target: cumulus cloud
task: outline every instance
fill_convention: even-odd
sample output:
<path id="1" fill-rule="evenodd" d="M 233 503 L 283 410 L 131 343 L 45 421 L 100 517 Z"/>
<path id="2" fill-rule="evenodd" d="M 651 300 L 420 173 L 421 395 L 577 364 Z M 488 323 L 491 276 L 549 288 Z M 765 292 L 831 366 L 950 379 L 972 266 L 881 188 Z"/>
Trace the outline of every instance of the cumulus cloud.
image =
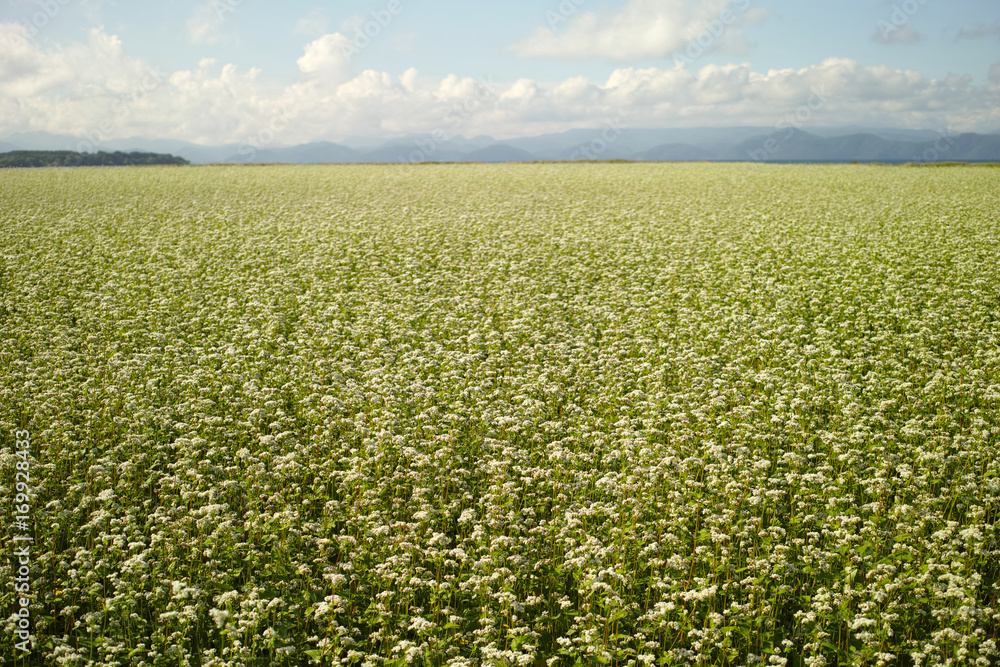
<path id="1" fill-rule="evenodd" d="M 619 13 L 576 12 L 581 0 L 566 0 L 559 11 L 551 10 L 546 14 L 548 26 L 541 26 L 532 34 L 511 47 L 515 54 L 524 57 L 546 57 L 574 59 L 602 57 L 621 62 L 650 57 L 658 57 L 681 51 L 700 41 L 715 50 L 727 48 L 742 51 L 746 49 L 746 42 L 740 30 L 742 23 L 759 20 L 765 15 L 763 11 L 751 7 L 748 0 L 630 0 Z"/>
<path id="2" fill-rule="evenodd" d="M 306 45 L 304 55 L 296 61 L 300 70 L 309 75 L 326 80 L 341 83 L 350 78 L 350 55 L 354 47 L 353 41 L 337 32 L 325 35 Z"/>
<path id="3" fill-rule="evenodd" d="M 991 82 L 995 84 L 1000 85 L 1000 61 L 991 66 L 988 75 Z"/>
<path id="4" fill-rule="evenodd" d="M 0 50 L 0 138 L 16 132 L 39 130 L 99 140 L 132 136 L 180 139 L 205 144 L 241 143 L 269 128 L 283 144 L 342 139 L 352 135 L 396 135 L 439 131 L 449 136 L 487 134 L 500 138 L 597 127 L 614 118 L 625 127 L 669 127 L 759 125 L 772 126 L 788 114 L 810 104 L 811 122 L 824 125 L 856 124 L 991 131 L 1000 125 L 1000 67 L 991 70 L 992 83 L 978 86 L 968 75 L 929 79 L 918 72 L 862 65 L 849 59 L 830 59 L 806 68 L 757 71 L 748 64 L 710 65 L 697 70 L 679 61 L 672 68 L 617 68 L 603 81 L 577 76 L 552 84 L 524 78 L 509 83 L 451 75 L 441 79 L 420 77 L 414 68 L 398 74 L 371 70 L 352 72 L 344 52 L 351 41 L 334 32 L 305 44 L 296 81 L 280 83 L 259 80 L 257 69 L 246 70 L 204 58 L 195 69 L 161 73 L 149 63 L 129 56 L 115 36 L 94 29 L 87 43 L 64 46 L 39 44 L 29 39 L 22 25 L 0 22 L 0 38 L 18 46 Z"/>
<path id="5" fill-rule="evenodd" d="M 897 26 L 897 25 L 881 22 L 872 36 L 872 41 L 883 44 L 891 45 L 902 44 L 913 44 L 924 40 L 925 36 L 906 25 Z"/>
<path id="6" fill-rule="evenodd" d="M 23 25 L 15 23 L 0 23 L 0 81 L 5 85 L 3 99 L 13 102 L 49 99 L 56 101 L 62 96 L 69 100 L 72 96 L 59 95 L 67 91 L 79 92 L 78 99 L 127 94 L 137 81 L 142 79 L 153 68 L 148 64 L 129 58 L 124 51 L 121 41 L 115 36 L 106 34 L 101 27 L 91 30 L 87 44 L 76 43 L 66 47 L 56 47 L 46 50 L 40 47 L 31 39 L 28 31 Z"/>

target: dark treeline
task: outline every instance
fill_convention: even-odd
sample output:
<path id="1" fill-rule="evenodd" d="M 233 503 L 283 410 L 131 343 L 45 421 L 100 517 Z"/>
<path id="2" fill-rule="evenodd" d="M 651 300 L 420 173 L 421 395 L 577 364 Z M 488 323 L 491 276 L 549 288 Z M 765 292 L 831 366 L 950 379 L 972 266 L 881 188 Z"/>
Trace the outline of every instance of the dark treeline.
<path id="1" fill-rule="evenodd" d="M 82 153 L 71 151 L 22 151 L 0 153 L 0 168 L 45 167 L 111 166 L 158 165 L 185 165 L 190 163 L 186 159 L 167 154 L 136 152 L 127 153 L 121 152 L 110 153 L 102 151 L 95 153 Z"/>

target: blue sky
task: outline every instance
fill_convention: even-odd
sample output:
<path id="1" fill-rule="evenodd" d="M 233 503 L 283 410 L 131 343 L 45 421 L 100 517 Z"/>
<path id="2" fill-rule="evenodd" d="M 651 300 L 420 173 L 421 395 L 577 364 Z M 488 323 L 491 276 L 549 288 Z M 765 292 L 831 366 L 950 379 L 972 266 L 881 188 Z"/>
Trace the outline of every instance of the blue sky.
<path id="1" fill-rule="evenodd" d="M 473 3 L 450 0 L 380 0 L 356 2 L 201 0 L 166 2 L 79 0 L 0 0 L 0 137 L 31 130 L 106 137 L 149 135 L 207 143 L 238 142 L 263 131 L 277 143 L 432 131 L 448 124 L 448 131 L 504 137 L 595 126 L 615 117 L 628 126 L 766 125 L 801 106 L 819 88 L 824 102 L 805 123 L 828 126 L 857 124 L 986 131 L 1000 130 L 1000 4 L 994 0 L 842 0 L 836 3 L 781 0 L 509 0 L 503 3 Z M 461 128 L 442 121 L 458 105 L 463 109 Z"/>

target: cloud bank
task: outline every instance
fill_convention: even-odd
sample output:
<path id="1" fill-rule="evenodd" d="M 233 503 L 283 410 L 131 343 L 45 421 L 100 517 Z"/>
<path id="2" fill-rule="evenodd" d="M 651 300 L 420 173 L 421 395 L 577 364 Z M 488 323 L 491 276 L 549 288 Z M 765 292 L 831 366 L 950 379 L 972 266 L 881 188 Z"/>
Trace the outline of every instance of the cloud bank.
<path id="1" fill-rule="evenodd" d="M 810 112 L 810 123 L 828 126 L 855 124 L 990 132 L 1000 125 L 1000 77 L 993 67 L 988 84 L 976 85 L 968 75 L 929 80 L 918 72 L 863 65 L 848 59 L 831 58 L 806 68 L 756 71 L 748 64 L 710 65 L 695 71 L 679 61 L 672 68 L 616 68 L 605 82 L 576 76 L 552 85 L 526 79 L 507 83 L 452 75 L 439 80 L 421 78 L 413 68 L 398 75 L 370 70 L 353 72 L 344 49 L 351 41 L 334 32 L 307 43 L 298 62 L 299 78 L 285 86 L 257 81 L 259 70 L 244 71 L 206 59 L 194 69 L 168 72 L 128 55 L 120 41 L 100 28 L 91 31 L 87 44 L 41 46 L 30 39 L 23 25 L 0 22 L 0 137 L 33 130 L 86 137 L 94 142 L 129 136 L 176 139 L 205 144 L 242 143 L 267 131 L 277 145 L 341 139 L 354 135 L 388 136 L 438 131 L 469 136 L 486 133 L 500 139 L 602 125 L 612 119 L 631 127 L 771 125 L 820 96 L 824 103 Z"/>

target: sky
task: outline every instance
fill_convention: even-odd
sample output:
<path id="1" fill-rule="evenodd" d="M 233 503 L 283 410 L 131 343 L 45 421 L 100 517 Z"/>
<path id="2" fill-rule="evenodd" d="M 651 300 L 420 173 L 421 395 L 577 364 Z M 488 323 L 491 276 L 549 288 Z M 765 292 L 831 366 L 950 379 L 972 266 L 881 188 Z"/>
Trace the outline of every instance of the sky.
<path id="1" fill-rule="evenodd" d="M 632 128 L 775 126 L 792 119 L 797 126 L 855 126 L 989 132 L 1000 131 L 1000 2 L 993 0 L 544 0 L 487 3 L 451 0 L 262 1 L 258 0 L 0 0 L 0 138 L 36 130 L 85 138 L 96 146 L 107 139 L 133 137 L 182 140 L 207 145 L 248 142 L 260 146 L 431 133 L 441 138 L 486 135 L 501 139 L 613 124 Z"/>

